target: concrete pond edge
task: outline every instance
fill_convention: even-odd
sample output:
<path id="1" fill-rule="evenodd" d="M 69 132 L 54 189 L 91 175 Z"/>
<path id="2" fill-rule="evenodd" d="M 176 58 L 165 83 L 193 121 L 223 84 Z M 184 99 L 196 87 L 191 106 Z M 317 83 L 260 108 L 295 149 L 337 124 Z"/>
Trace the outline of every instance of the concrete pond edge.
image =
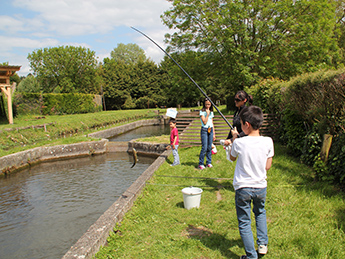
<path id="1" fill-rule="evenodd" d="M 139 127 L 153 125 L 160 125 L 165 123 L 165 119 L 163 117 L 156 119 L 142 120 L 123 125 L 100 131 L 88 134 L 89 137 L 100 138 L 102 140 L 70 144 L 41 147 L 31 149 L 0 157 L 0 175 L 5 175 L 15 171 L 20 170 L 35 164 L 38 163 L 57 160 L 100 154 L 107 152 L 111 152 L 112 145 L 113 144 L 106 139 L 123 133 Z M 127 151 L 127 146 L 119 150 L 114 151 Z M 149 148 L 145 145 L 144 150 L 156 149 L 154 148 Z M 141 152 L 140 147 L 135 147 L 139 149 L 138 152 Z M 159 151 L 159 154 L 163 152 Z"/>

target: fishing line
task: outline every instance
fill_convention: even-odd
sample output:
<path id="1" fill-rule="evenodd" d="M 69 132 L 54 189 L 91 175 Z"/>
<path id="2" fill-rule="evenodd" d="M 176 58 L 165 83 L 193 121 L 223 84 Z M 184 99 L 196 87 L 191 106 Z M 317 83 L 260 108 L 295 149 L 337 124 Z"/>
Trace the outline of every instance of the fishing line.
<path id="1" fill-rule="evenodd" d="M 213 180 L 234 180 L 231 178 L 217 178 L 201 177 L 194 177 L 184 176 L 164 175 L 156 175 L 154 176 L 160 177 L 164 177 L 179 178 L 187 178 L 198 179 Z"/>
<path id="2" fill-rule="evenodd" d="M 235 129 L 233 127 L 225 117 L 220 111 L 218 108 L 207 95 L 192 78 L 174 59 L 159 45 L 153 40 L 148 36 L 139 30 L 133 27 L 131 27 L 131 28 L 144 36 L 148 39 L 153 43 L 162 51 L 178 66 L 187 76 L 197 87 L 207 99 L 208 99 L 218 112 L 228 125 L 231 129 Z"/>
<path id="3" fill-rule="evenodd" d="M 195 187 L 212 188 L 233 188 L 233 186 L 222 186 L 224 185 L 218 186 L 202 185 L 191 185 L 193 186 L 188 186 L 189 187 Z M 164 184 L 148 183 L 146 184 L 159 186 L 174 187 L 188 187 L 186 186 L 188 185 L 176 185 Z"/>

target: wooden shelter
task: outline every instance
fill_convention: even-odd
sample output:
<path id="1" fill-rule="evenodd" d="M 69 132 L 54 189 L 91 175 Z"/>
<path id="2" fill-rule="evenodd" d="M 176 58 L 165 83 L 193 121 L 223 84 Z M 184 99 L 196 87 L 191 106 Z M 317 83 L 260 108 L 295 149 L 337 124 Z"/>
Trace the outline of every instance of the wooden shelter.
<path id="1" fill-rule="evenodd" d="M 13 124 L 13 120 L 12 101 L 12 94 L 17 83 L 12 83 L 14 84 L 10 85 L 10 76 L 12 76 L 15 72 L 20 70 L 21 66 L 6 66 L 1 65 L 0 68 L 0 87 L 2 92 L 7 96 L 8 112 L 8 119 L 10 124 Z"/>

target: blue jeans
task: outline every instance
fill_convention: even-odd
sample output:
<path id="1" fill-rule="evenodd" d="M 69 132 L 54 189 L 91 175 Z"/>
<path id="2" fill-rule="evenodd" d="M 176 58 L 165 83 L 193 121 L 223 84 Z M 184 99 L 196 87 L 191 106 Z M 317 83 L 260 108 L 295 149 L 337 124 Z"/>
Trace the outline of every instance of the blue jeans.
<path id="1" fill-rule="evenodd" d="M 238 221 L 239 227 L 239 231 L 245 248 L 246 254 L 248 258 L 259 258 L 255 249 L 253 234 L 251 228 L 251 202 L 253 202 L 253 210 L 255 217 L 257 233 L 257 245 L 268 245 L 267 227 L 266 216 L 265 204 L 267 188 L 242 188 L 237 190 L 236 191 L 235 196 L 236 210 Z"/>
<path id="2" fill-rule="evenodd" d="M 209 164 L 211 164 L 212 160 L 212 155 L 211 150 L 212 152 L 213 134 L 213 128 L 211 128 L 211 132 L 209 134 L 207 128 L 201 127 L 201 129 L 200 133 L 202 146 L 199 158 L 199 165 L 204 165 L 204 159 L 206 154 L 206 165 Z"/>
<path id="3" fill-rule="evenodd" d="M 179 165 L 180 163 L 178 151 L 178 145 L 175 145 L 175 149 L 174 150 L 172 145 L 171 144 L 172 154 L 173 152 L 174 161 L 172 165 Z"/>

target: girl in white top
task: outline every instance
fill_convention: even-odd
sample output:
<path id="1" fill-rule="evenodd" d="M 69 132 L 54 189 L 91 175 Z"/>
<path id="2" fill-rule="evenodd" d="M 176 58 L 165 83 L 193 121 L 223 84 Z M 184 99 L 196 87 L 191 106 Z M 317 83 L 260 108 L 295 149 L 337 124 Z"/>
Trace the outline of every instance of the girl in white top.
<path id="1" fill-rule="evenodd" d="M 200 110 L 200 118 L 202 126 L 201 127 L 200 135 L 202 144 L 202 148 L 200 152 L 199 159 L 199 163 L 198 168 L 202 170 L 203 169 L 205 169 L 204 160 L 206 155 L 206 167 L 212 168 L 213 167 L 211 163 L 212 159 L 212 144 L 216 137 L 213 122 L 214 113 L 213 112 L 213 108 L 211 102 L 206 98 L 204 102 L 204 104 L 202 110 Z"/>

